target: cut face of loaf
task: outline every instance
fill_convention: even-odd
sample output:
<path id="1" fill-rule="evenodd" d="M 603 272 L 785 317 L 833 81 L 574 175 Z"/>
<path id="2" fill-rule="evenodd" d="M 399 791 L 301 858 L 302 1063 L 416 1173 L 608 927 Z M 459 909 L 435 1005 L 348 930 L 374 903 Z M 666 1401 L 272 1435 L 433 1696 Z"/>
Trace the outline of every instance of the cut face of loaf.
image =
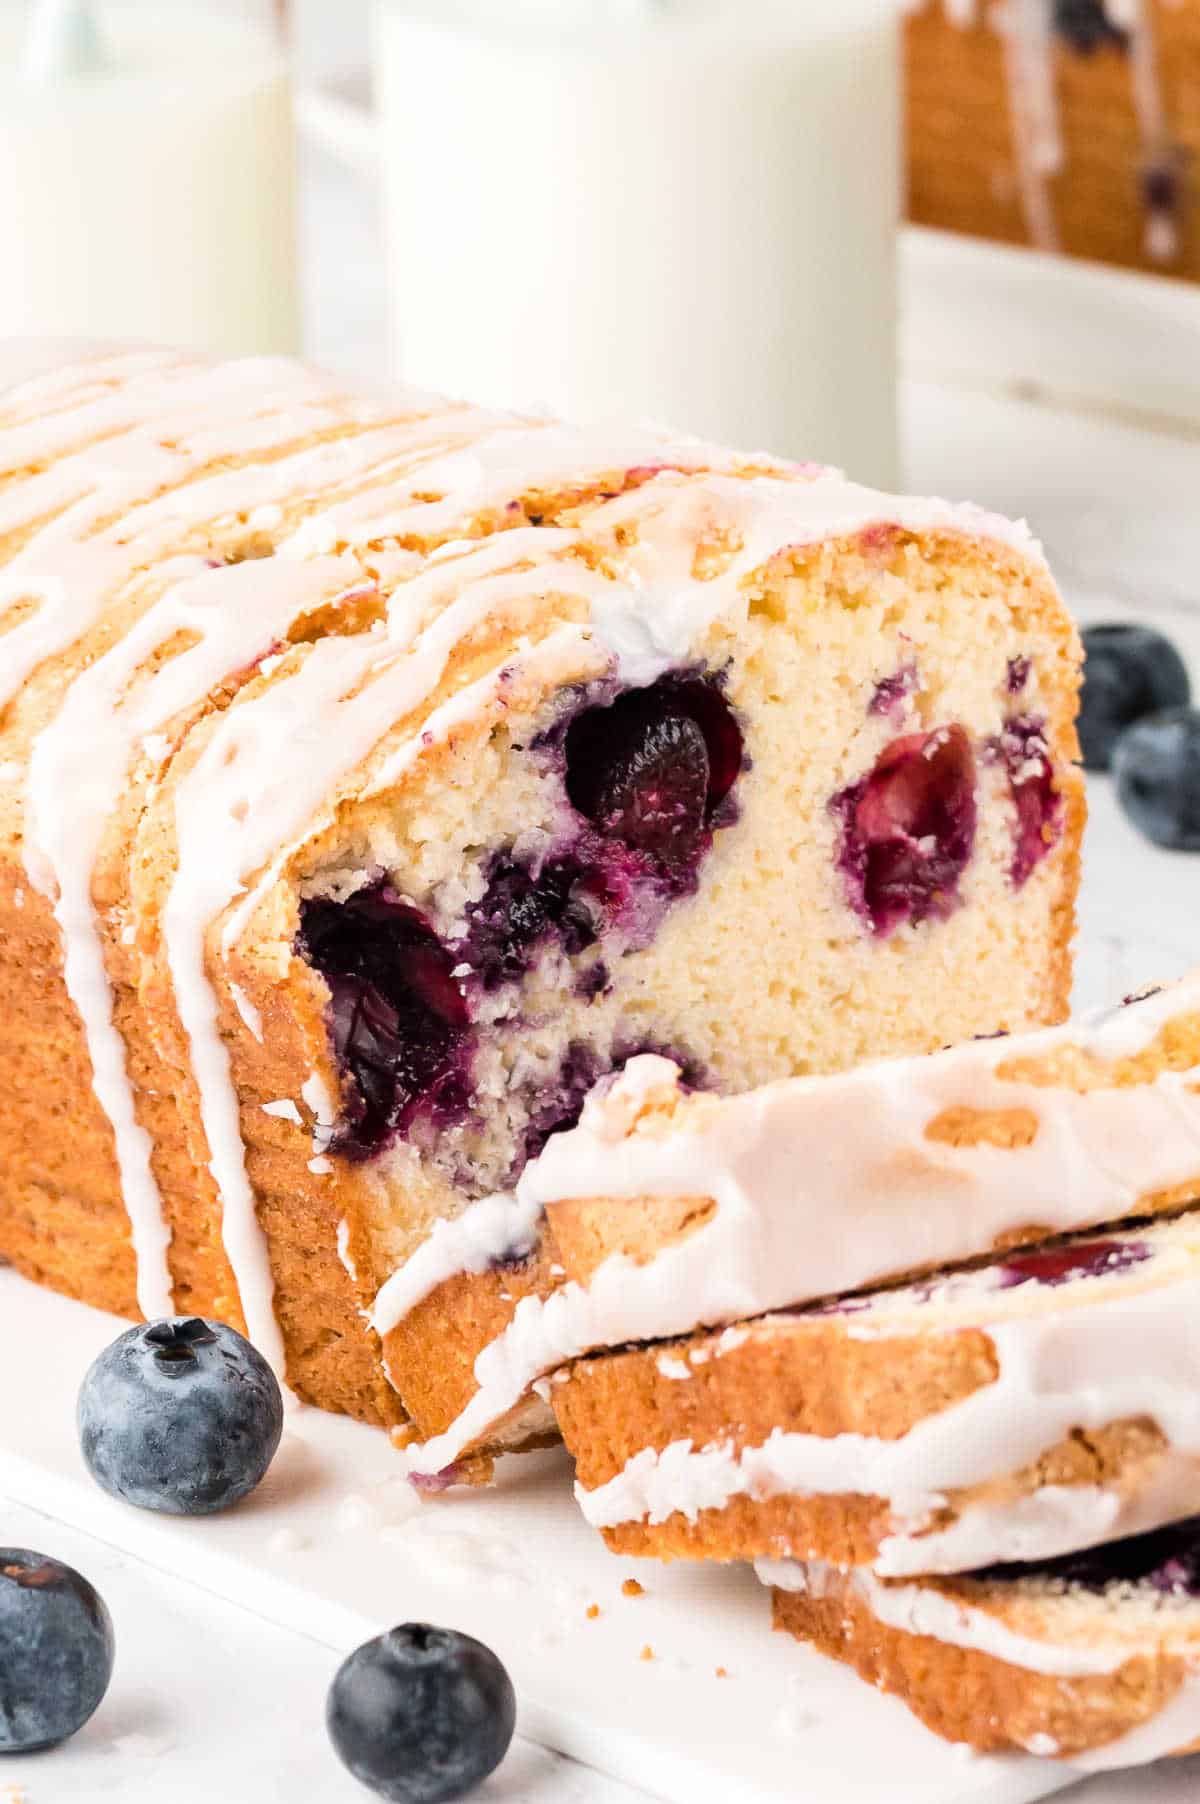
<path id="1" fill-rule="evenodd" d="M 554 1138 L 518 1187 L 516 1210 L 486 1207 L 437 1236 L 383 1291 L 375 1318 L 414 1361 L 419 1339 L 462 1352 L 438 1365 L 439 1401 L 453 1422 L 424 1452 L 445 1465 L 546 1373 L 589 1350 L 663 1338 L 887 1282 L 1091 1225 L 1174 1209 L 1200 1196 L 1200 972 L 1096 1020 L 1021 1036 L 991 1037 L 928 1056 L 870 1064 L 840 1075 L 786 1081 L 728 1098 L 690 1092 L 674 1066 L 660 1058 L 639 1058 L 588 1102 L 578 1128 Z M 524 1261 L 480 1269 L 521 1231 L 534 1250 Z"/>
<path id="2" fill-rule="evenodd" d="M 823 1564 L 760 1563 L 759 1576 L 774 1588 L 774 1624 L 852 1666 L 867 1681 L 900 1697 L 929 1728 L 947 1739 L 986 1752 L 1021 1751 L 1068 1760 L 1084 1772 L 1131 1766 L 1192 1751 L 1200 1744 L 1200 1517 L 1188 1522 L 1041 1565 L 1000 1566 L 958 1578 L 887 1581 L 861 1569 L 845 1573 Z"/>
<path id="3" fill-rule="evenodd" d="M 642 432 L 600 437 L 403 394 L 373 403 L 285 362 L 208 365 L 168 353 L 95 352 L 64 367 L 41 365 L 0 395 L 3 735 L 0 888 L 11 1032 L 2 1048 L 0 1252 L 28 1274 L 122 1311 L 180 1308 L 240 1321 L 306 1398 L 372 1418 L 438 1426 L 442 1385 L 471 1353 L 474 1305 L 432 1336 L 388 1337 L 386 1372 L 368 1316 L 382 1287 L 438 1226 L 511 1187 L 597 1079 L 645 1050 L 669 1051 L 691 1084 L 731 1089 L 1060 1017 L 1065 1007 L 1082 802 L 1073 725 L 1079 648 L 1039 554 L 1023 531 L 972 510 L 878 496 L 826 473 Z"/>
<path id="4" fill-rule="evenodd" d="M 1014 1559 L 1047 1558 L 1192 1515 L 1200 1492 L 1200 1214 L 1178 1218 L 1018 1251 L 984 1267 L 681 1340 L 594 1356 L 557 1373 L 550 1392 L 563 1437 L 576 1460 L 576 1495 L 585 1515 L 618 1553 L 725 1559 L 791 1558 L 869 1567 L 884 1575 L 961 1571 Z"/>

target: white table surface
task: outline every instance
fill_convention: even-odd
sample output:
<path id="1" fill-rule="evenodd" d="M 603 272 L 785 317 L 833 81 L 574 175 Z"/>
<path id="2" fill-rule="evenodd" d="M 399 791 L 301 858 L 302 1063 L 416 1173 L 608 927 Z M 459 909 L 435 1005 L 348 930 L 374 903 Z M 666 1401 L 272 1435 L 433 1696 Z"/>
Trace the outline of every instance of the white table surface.
<path id="1" fill-rule="evenodd" d="M 50 1754 L 0 1766 L 0 1804 L 85 1804 L 108 1798 L 132 1804 L 348 1804 L 367 1795 L 336 1766 L 324 1738 L 323 1703 L 333 1664 L 327 1647 L 222 1601 L 181 1577 L 165 1575 L 91 1537 L 0 1498 L 0 1539 L 50 1550 L 89 1573 L 118 1615 L 122 1630 L 117 1674 L 107 1702 L 74 1742 Z M 1200 679 L 1200 562 L 1194 557 L 1200 445 L 1105 419 L 1055 412 L 1027 399 L 954 390 L 926 380 L 905 385 L 907 485 L 1027 514 L 1044 539 L 1065 587 L 1083 619 L 1137 612 L 1160 623 L 1185 646 Z M 384 317 L 369 191 L 310 152 L 304 163 L 303 222 L 310 350 L 328 364 L 365 373 L 384 368 Z M 1103 784 L 1097 786 L 1083 907 L 1104 920 L 1105 953 L 1121 967 L 1123 924 L 1134 901 L 1130 870 L 1152 882 L 1156 857 L 1121 821 Z M 637 1804 L 645 1795 L 518 1740 L 502 1770 L 478 1794 L 482 1804 Z M 1200 1795 L 1200 1762 L 1090 1781 L 1067 1794 L 1071 1804 L 1186 1804 Z M 1193 927 L 1182 915 L 1162 954 L 1172 965 L 1185 960 Z M 797 1770 L 797 1797 L 821 1804 Z M 1152 973 L 1130 970 L 1130 985 Z"/>

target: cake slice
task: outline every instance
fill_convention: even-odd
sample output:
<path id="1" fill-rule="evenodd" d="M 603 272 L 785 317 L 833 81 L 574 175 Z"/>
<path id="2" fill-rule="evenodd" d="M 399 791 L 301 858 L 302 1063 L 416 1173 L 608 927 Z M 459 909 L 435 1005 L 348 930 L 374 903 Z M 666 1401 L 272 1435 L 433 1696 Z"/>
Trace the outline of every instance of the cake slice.
<path id="1" fill-rule="evenodd" d="M 982 1267 L 679 1340 L 592 1356 L 555 1375 L 550 1394 L 563 1436 L 576 1461 L 578 1502 L 616 1553 L 714 1559 L 797 1558 L 897 1575 L 954 1572 L 1016 1559 L 1043 1559 L 1193 1515 L 1200 1492 L 1200 1213 L 1018 1251 Z"/>
<path id="2" fill-rule="evenodd" d="M 773 1588 L 774 1624 L 850 1665 L 868 1682 L 899 1697 L 930 1729 L 949 1740 L 987 1752 L 1017 1751 L 1061 1759 L 1086 1772 L 1134 1765 L 1200 1748 L 1200 1517 L 1173 1526 L 1046 1563 L 992 1567 L 964 1577 L 889 1582 L 861 1569 L 847 1573 L 823 1564 L 762 1563 L 758 1575 Z"/>
<path id="3" fill-rule="evenodd" d="M 554 1138 L 518 1188 L 515 1219 L 525 1225 L 524 1260 L 485 1267 L 503 1254 L 515 1213 L 491 1203 L 438 1235 L 385 1289 L 374 1307 L 390 1355 L 415 1363 L 422 1343 L 444 1349 L 428 1380 L 437 1411 L 452 1422 L 422 1457 L 445 1465 L 515 1404 L 538 1377 L 590 1350 L 666 1337 L 856 1290 L 1088 1226 L 1177 1208 L 1200 1195 L 1200 977 L 1200 973 L 1089 1022 L 1018 1037 L 991 1037 L 925 1057 L 878 1062 L 838 1075 L 781 1082 L 728 1098 L 691 1091 L 676 1066 L 657 1056 L 638 1059 L 588 1103 L 578 1128 Z"/>
<path id="4" fill-rule="evenodd" d="M 879 495 L 811 466 L 784 465 L 653 432 L 582 433 L 409 394 L 366 399 L 289 364 L 91 353 L 57 375 L 38 364 L 0 398 L 0 698 L 0 954 L 13 1029 L 0 1049 L 0 1254 L 31 1275 L 121 1311 L 185 1308 L 242 1323 L 305 1398 L 429 1434 L 450 1421 L 439 1386 L 472 1352 L 476 1305 L 380 1341 L 379 1292 L 413 1253 L 470 1208 L 471 1255 L 529 1253 L 533 1236 L 509 1194 L 596 1081 L 641 1053 L 669 1051 L 688 1084 L 727 1091 L 1061 1017 L 1066 1007 L 1082 801 L 1074 731 L 1078 643 L 1040 554 L 1024 530 L 971 509 Z M 482 1435 L 476 1446 L 545 1432 L 550 1413 L 522 1382 Z"/>

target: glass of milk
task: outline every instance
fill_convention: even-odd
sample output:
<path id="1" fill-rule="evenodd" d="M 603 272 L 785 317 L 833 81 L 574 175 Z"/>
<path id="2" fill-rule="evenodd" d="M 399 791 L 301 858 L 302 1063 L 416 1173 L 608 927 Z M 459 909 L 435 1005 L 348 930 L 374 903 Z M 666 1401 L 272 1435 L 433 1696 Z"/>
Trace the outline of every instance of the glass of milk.
<path id="1" fill-rule="evenodd" d="M 578 419 L 643 417 L 744 446 L 835 463 L 881 485 L 896 482 L 895 359 L 899 114 L 896 0 L 378 0 L 376 50 L 381 168 L 397 363 L 408 380 L 494 404 L 539 405 Z"/>
<path id="2" fill-rule="evenodd" d="M 0 5 L 0 334 L 78 335 L 155 340 L 231 352 L 293 351 L 299 338 L 293 199 L 293 135 L 288 73 L 270 1 L 245 0 L 225 14 L 203 0 L 33 0 L 29 6 Z"/>

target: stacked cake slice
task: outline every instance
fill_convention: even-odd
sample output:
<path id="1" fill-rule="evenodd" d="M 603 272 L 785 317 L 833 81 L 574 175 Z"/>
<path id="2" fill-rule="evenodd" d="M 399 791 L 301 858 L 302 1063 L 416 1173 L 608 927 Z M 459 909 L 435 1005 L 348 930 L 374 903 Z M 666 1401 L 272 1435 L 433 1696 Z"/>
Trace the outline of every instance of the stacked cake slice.
<path id="1" fill-rule="evenodd" d="M 757 1146 L 742 1125 L 719 1158 L 716 1123 L 731 1104 L 659 1093 L 618 1122 L 620 1080 L 577 1129 L 606 1146 L 613 1196 L 547 1215 L 557 1248 L 577 1248 L 581 1216 L 624 1279 L 623 1322 L 656 1291 L 659 1320 L 671 1320 L 680 1292 L 653 1277 L 681 1258 L 710 1273 L 701 1328 L 589 1353 L 557 1371 L 547 1390 L 576 1465 L 578 1502 L 615 1552 L 754 1562 L 775 1595 L 775 1623 L 851 1664 L 953 1740 L 1115 1764 L 1182 1750 L 1200 1737 L 1200 1643 L 1193 1583 L 1199 1571 L 1200 1431 L 1200 973 L 1086 1026 L 988 1042 L 760 1094 L 756 1105 L 774 1124 Z M 662 1245 L 623 1241 L 620 1217 L 639 1190 L 652 1191 Z M 728 1302 L 748 1278 L 771 1303 L 737 1321 Z M 724 1212 L 740 1220 L 736 1244 L 711 1237 Z"/>
<path id="2" fill-rule="evenodd" d="M 502 1209 L 494 1198 L 437 1231 L 385 1288 L 374 1306 L 388 1352 L 437 1342 L 443 1354 L 429 1380 L 450 1426 L 424 1446 L 427 1469 L 440 1470 L 488 1433 L 545 1375 L 585 1352 L 678 1335 L 860 1290 L 1094 1226 L 1180 1209 L 1200 1195 L 1200 976 L 1199 972 L 1173 988 L 1143 997 L 1097 1021 L 977 1040 L 931 1055 L 880 1061 L 829 1077 L 788 1079 L 731 1097 L 691 1090 L 669 1059 L 641 1056 L 590 1096 L 578 1127 L 553 1137 Z"/>

